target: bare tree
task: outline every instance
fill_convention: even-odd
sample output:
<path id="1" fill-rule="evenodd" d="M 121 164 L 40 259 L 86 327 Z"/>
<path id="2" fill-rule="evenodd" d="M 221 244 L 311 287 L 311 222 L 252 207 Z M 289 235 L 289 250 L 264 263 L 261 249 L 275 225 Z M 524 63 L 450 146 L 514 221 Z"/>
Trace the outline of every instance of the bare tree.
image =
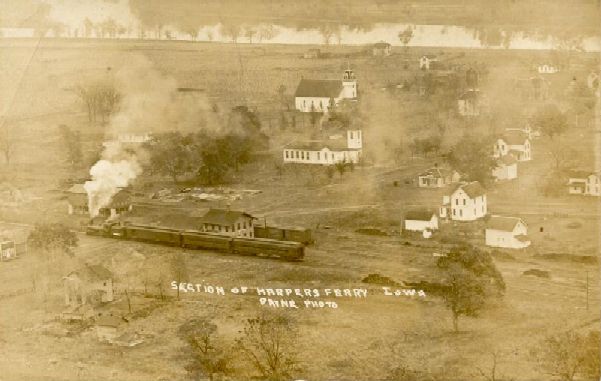
<path id="1" fill-rule="evenodd" d="M 112 82 L 103 81 L 84 84 L 76 85 L 75 92 L 86 107 L 89 122 L 94 123 L 99 121 L 104 123 L 112 113 L 116 111 L 121 99 L 121 95 Z"/>
<path id="2" fill-rule="evenodd" d="M 193 360 L 188 369 L 195 378 L 198 370 L 208 377 L 210 381 L 214 380 L 215 375 L 220 374 L 226 374 L 230 372 L 229 366 L 232 351 L 217 338 L 217 325 L 213 323 L 210 318 L 195 318 L 183 324 L 179 329 L 179 334 L 181 338 L 187 342 L 192 352 Z"/>
<path id="3" fill-rule="evenodd" d="M 271 381 L 288 380 L 293 374 L 299 370 L 299 362 L 294 351 L 294 345 L 298 336 L 296 328 L 290 318 L 282 314 L 269 314 L 265 313 L 259 317 L 247 320 L 246 325 L 243 331 L 243 335 L 238 341 L 239 347 L 256 369 L 265 378 Z"/>

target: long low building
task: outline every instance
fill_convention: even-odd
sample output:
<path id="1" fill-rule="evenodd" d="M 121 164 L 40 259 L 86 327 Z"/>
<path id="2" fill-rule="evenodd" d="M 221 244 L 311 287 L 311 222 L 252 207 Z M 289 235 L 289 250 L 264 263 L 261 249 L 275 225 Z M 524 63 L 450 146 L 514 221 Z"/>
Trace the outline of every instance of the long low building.
<path id="1" fill-rule="evenodd" d="M 294 142 L 286 146 L 283 151 L 283 163 L 317 164 L 318 165 L 332 165 L 338 163 L 351 163 L 355 164 L 359 162 L 361 158 L 362 148 L 362 135 L 360 130 L 346 131 L 346 140 L 342 137 L 331 139 L 307 141 Z"/>
<path id="2" fill-rule="evenodd" d="M 528 247 L 531 243 L 527 236 L 527 225 L 522 219 L 515 217 L 491 216 L 491 217 L 487 224 L 485 234 L 485 242 L 487 246 L 518 249 Z"/>

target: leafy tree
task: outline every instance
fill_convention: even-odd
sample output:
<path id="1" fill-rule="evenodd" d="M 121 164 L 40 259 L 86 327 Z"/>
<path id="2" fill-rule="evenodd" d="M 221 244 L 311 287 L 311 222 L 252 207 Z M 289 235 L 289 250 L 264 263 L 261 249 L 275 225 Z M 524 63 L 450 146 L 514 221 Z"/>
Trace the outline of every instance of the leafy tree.
<path id="1" fill-rule="evenodd" d="M 68 163 L 69 162 L 74 168 L 77 164 L 81 164 L 83 157 L 81 146 L 81 135 L 79 131 L 74 131 L 66 125 L 59 125 L 59 131 L 65 147 L 65 151 Z"/>
<path id="2" fill-rule="evenodd" d="M 535 349 L 531 350 L 531 354 L 537 362 L 541 370 L 550 376 L 557 377 L 562 381 L 572 381 L 577 379 L 594 380 L 600 380 L 599 355 L 599 331 L 591 331 L 586 336 L 573 331 L 568 331 L 555 334 L 548 337 L 539 345 Z"/>
<path id="3" fill-rule="evenodd" d="M 492 171 L 496 166 L 496 161 L 492 156 L 493 144 L 490 139 L 486 138 L 480 139 L 469 136 L 465 136 L 454 145 L 446 155 L 445 159 L 453 169 L 465 175 L 470 181 L 478 181 L 484 185 L 489 184 L 492 179 Z"/>
<path id="4" fill-rule="evenodd" d="M 242 352 L 253 365 L 261 374 L 266 379 L 272 381 L 289 380 L 293 373 L 299 370 L 299 362 L 294 351 L 294 346 L 298 336 L 297 330 L 292 321 L 286 316 L 282 314 L 263 314 L 256 318 L 248 319 L 242 332 L 243 336 L 238 339 L 238 344 Z"/>
<path id="5" fill-rule="evenodd" d="M 78 239 L 77 235 L 64 225 L 57 223 L 49 223 L 45 224 L 36 224 L 28 237 L 28 245 L 32 248 L 47 252 L 55 251 L 73 255 L 72 249 L 78 245 Z"/>
<path id="6" fill-rule="evenodd" d="M 398 37 L 403 46 L 404 46 L 405 50 L 407 50 L 408 46 L 414 35 L 413 27 L 409 26 L 404 30 L 398 33 Z"/>
<path id="7" fill-rule="evenodd" d="M 231 370 L 229 364 L 231 360 L 231 353 L 225 345 L 218 340 L 217 335 L 217 325 L 207 318 L 194 318 L 181 325 L 178 331 L 179 335 L 188 345 L 192 351 L 192 363 L 187 368 L 194 378 L 199 379 L 197 373 L 201 372 L 208 377 L 210 381 L 214 380 L 216 374 L 228 374 Z"/>
<path id="8" fill-rule="evenodd" d="M 336 170 L 339 174 L 342 177 L 346 170 L 346 162 L 344 161 L 339 161 L 334 164 L 334 166 Z"/>
<path id="9" fill-rule="evenodd" d="M 502 295 L 505 289 L 505 284 L 490 255 L 473 247 L 465 246 L 455 248 L 445 257 L 441 257 L 438 262 L 438 266 L 445 270 L 446 283 L 441 289 L 441 295 L 447 308 L 451 311 L 454 330 L 458 332 L 458 321 L 461 316 L 477 317 L 489 298 Z"/>
<path id="10" fill-rule="evenodd" d="M 177 182 L 179 177 L 191 172 L 197 170 L 198 160 L 198 150 L 193 135 L 183 135 L 178 132 L 169 132 L 154 137 L 150 142 L 145 144 L 150 155 L 148 167 L 151 173 L 157 173 L 170 176 L 174 182 Z"/>
<path id="11" fill-rule="evenodd" d="M 531 122 L 534 127 L 540 130 L 541 133 L 552 139 L 554 136 L 559 135 L 566 131 L 568 127 L 567 116 L 561 112 L 557 106 L 553 104 L 548 104 L 541 107 L 532 117 Z"/>

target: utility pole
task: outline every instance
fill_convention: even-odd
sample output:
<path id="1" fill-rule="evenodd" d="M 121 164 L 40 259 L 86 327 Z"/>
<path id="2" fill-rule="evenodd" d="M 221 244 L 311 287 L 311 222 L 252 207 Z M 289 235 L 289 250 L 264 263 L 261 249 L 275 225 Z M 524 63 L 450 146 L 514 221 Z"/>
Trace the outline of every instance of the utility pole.
<path id="1" fill-rule="evenodd" d="M 586 274 L 586 309 L 588 312 L 589 308 L 589 273 L 587 269 Z"/>

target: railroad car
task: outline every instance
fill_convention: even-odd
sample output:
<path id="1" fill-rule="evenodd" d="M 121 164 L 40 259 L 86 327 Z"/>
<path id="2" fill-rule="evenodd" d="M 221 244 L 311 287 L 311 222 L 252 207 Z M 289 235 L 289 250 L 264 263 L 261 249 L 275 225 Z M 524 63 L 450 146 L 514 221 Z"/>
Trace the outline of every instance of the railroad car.
<path id="1" fill-rule="evenodd" d="M 167 244 L 168 245 L 181 246 L 181 231 L 174 229 L 155 227 L 132 225 L 128 225 L 124 227 L 124 233 L 123 238 L 127 239 L 147 242 Z"/>
<path id="2" fill-rule="evenodd" d="M 195 231 L 184 231 L 181 233 L 182 241 L 182 246 L 187 248 L 198 249 L 217 250 L 227 252 L 231 252 L 232 248 L 232 237 L 210 233 Z"/>
<path id="3" fill-rule="evenodd" d="M 312 235 L 312 231 L 310 229 L 300 228 L 284 228 L 284 233 L 283 240 L 287 241 L 291 241 L 298 242 L 308 245 L 313 243 Z"/>
<path id="4" fill-rule="evenodd" d="M 233 238 L 232 252 L 236 254 L 272 257 L 280 258 L 288 260 L 302 260 L 304 256 L 304 247 L 301 243 L 274 240 L 268 239 L 256 238 L 252 239 L 248 238 Z"/>

